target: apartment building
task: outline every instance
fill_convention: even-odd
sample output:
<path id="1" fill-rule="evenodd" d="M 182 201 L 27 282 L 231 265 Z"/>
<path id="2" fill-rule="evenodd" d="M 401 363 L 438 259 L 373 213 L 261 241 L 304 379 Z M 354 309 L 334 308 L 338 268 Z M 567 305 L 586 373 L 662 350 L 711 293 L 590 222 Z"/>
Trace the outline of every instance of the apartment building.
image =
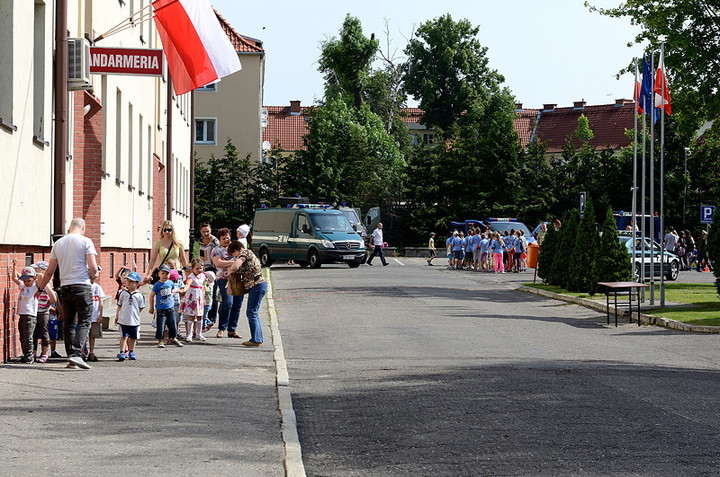
<path id="1" fill-rule="evenodd" d="M 53 240 L 65 233 L 72 217 L 85 218 L 88 235 L 97 247 L 103 289 L 111 296 L 116 292 L 115 275 L 123 265 L 145 274 L 151 246 L 158 236 L 158 227 L 165 218 L 171 219 L 187 249 L 189 242 L 191 206 L 191 159 L 193 146 L 192 93 L 175 96 L 165 67 L 161 76 L 111 75 L 90 74 L 86 81 L 71 74 L 68 83 L 56 68 L 54 58 L 64 61 L 61 37 L 95 39 L 138 10 L 150 11 L 151 0 L 5 0 L 0 3 L 0 217 L 0 321 L 0 361 L 6 361 L 19 352 L 16 327 L 17 289 L 7 276 L 13 261 L 18 261 L 18 267 L 49 258 Z M 150 49 L 162 49 L 153 21 L 142 21 L 97 42 L 97 46 Z M 70 40 L 71 62 L 79 60 L 73 55 L 77 42 Z"/>

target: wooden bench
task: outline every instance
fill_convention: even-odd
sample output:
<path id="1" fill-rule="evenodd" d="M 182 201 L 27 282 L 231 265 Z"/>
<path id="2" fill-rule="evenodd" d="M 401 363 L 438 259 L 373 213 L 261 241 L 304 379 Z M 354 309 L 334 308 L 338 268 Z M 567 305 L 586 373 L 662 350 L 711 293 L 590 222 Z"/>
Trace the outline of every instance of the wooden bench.
<path id="1" fill-rule="evenodd" d="M 615 317 L 615 326 L 618 327 L 618 322 L 617 299 L 618 295 L 628 295 L 628 301 L 630 314 L 630 318 L 632 321 L 632 312 L 633 296 L 637 296 L 638 327 L 640 324 L 640 299 L 637 290 L 633 295 L 633 289 L 642 288 L 648 288 L 649 285 L 632 281 L 628 282 L 598 282 L 598 285 L 604 288 L 606 296 L 606 306 L 607 324 L 610 325 L 609 304 L 609 296 L 614 295 Z"/>

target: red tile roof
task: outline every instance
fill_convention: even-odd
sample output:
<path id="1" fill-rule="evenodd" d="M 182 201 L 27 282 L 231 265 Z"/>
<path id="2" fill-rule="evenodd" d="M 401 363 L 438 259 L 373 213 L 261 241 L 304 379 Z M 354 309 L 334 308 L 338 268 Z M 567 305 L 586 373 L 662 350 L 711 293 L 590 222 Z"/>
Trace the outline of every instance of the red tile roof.
<path id="1" fill-rule="evenodd" d="M 237 52 L 250 53 L 264 53 L 264 49 L 262 47 L 262 41 L 241 35 L 215 10 L 214 11 L 223 29 Z"/>
<path id="2" fill-rule="evenodd" d="M 581 114 L 585 115 L 595 136 L 590 142 L 591 146 L 600 149 L 607 148 L 618 149 L 630 146 L 630 140 L 625 135 L 625 129 L 633 129 L 633 106 L 631 102 L 620 105 L 608 105 L 586 106 L 582 108 L 556 108 L 551 111 L 542 111 L 538 109 L 523 109 L 518 111 L 514 123 L 522 147 L 525 148 L 533 137 L 546 141 L 548 153 L 561 153 L 567 136 L 572 135 L 576 147 L 580 147 L 580 142 L 574 135 Z M 302 138 L 307 131 L 306 113 L 313 107 L 301 107 L 301 115 L 290 115 L 290 106 L 268 106 L 268 125 L 263 132 L 263 140 L 269 141 L 274 148 L 278 143 L 283 151 L 293 151 L 305 148 Z M 401 118 L 407 123 L 422 123 L 423 111 L 418 108 L 403 108 Z"/>
<path id="3" fill-rule="evenodd" d="M 290 115 L 290 106 L 266 106 L 268 113 L 268 125 L 263 131 L 262 137 L 263 141 L 270 141 L 272 148 L 279 144 L 282 151 L 293 151 L 305 149 L 302 138 L 307 132 L 306 113 L 312 109 L 311 107 L 301 107 L 301 114 L 297 115 Z"/>
<path id="4" fill-rule="evenodd" d="M 539 123 L 536 134 L 537 138 L 547 143 L 547 153 L 557 153 L 562 151 L 567 135 L 572 136 L 575 147 L 579 149 L 581 141 L 575 137 L 575 131 L 578 125 L 578 119 L 582 113 L 588 120 L 589 126 L 595 136 L 590 142 L 591 146 L 598 149 L 610 148 L 619 149 L 630 145 L 631 140 L 625 136 L 625 129 L 633 129 L 634 125 L 633 102 L 626 102 L 620 105 L 611 104 L 607 105 L 587 106 L 583 108 L 575 108 L 567 107 L 541 112 Z"/>

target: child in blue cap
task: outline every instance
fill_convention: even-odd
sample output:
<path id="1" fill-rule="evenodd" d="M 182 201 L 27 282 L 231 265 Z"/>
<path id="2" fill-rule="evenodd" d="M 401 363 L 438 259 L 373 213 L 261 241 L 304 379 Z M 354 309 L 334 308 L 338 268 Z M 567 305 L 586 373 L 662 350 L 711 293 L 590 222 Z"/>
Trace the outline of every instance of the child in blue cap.
<path id="1" fill-rule="evenodd" d="M 136 342 L 139 337 L 140 319 L 140 312 L 145 308 L 145 300 L 143 294 L 137 290 L 142 279 L 138 272 L 131 272 L 126 276 L 127 289 L 122 289 L 119 293 L 117 304 L 117 311 L 115 323 L 120 325 L 121 336 L 119 345 L 120 351 L 117 357 L 119 361 L 124 361 L 126 357 L 124 349 L 128 349 L 128 358 L 135 361 L 136 357 L 134 350 Z"/>

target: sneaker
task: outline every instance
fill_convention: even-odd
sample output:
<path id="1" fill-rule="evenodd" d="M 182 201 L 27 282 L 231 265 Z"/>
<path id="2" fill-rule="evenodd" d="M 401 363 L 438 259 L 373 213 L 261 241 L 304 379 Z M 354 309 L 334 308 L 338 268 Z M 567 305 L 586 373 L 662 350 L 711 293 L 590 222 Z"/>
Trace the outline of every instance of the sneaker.
<path id="1" fill-rule="evenodd" d="M 25 363 L 33 363 L 34 361 L 34 357 L 31 357 L 23 356 L 20 358 L 20 362 Z"/>
<path id="2" fill-rule="evenodd" d="M 170 343 L 178 347 L 183 347 L 183 344 L 176 338 L 174 338 L 174 339 L 170 341 Z"/>
<path id="3" fill-rule="evenodd" d="M 86 363 L 82 358 L 81 356 L 73 356 L 68 359 L 68 362 L 72 363 L 83 369 L 91 369 L 91 366 Z"/>
<path id="4" fill-rule="evenodd" d="M 368 262 L 367 261 L 367 265 L 372 266 L 372 263 Z"/>
<path id="5" fill-rule="evenodd" d="M 186 342 L 191 343 L 193 340 L 191 336 L 187 336 L 185 339 Z"/>
<path id="6" fill-rule="evenodd" d="M 386 266 L 390 264 L 386 262 L 387 263 L 383 263 L 383 266 Z"/>
<path id="7" fill-rule="evenodd" d="M 79 369 L 79 367 L 75 364 L 71 362 L 68 362 L 66 368 L 73 369 Z"/>
<path id="8" fill-rule="evenodd" d="M 128 356 L 130 360 L 136 360 L 137 358 L 134 352 L 135 351 L 129 351 Z"/>
<path id="9" fill-rule="evenodd" d="M 57 359 L 62 357 L 57 351 L 53 350 L 51 353 L 50 358 Z"/>
<path id="10" fill-rule="evenodd" d="M 117 356 L 118 361 L 123 361 L 127 358 L 125 358 L 125 353 L 123 352 L 124 353 L 119 353 Z"/>
<path id="11" fill-rule="evenodd" d="M 157 345 L 158 348 L 165 348 L 165 343 L 162 341 L 160 341 Z"/>
<path id="12" fill-rule="evenodd" d="M 206 337 L 205 339 L 204 335 L 201 334 L 197 336 L 197 339 L 200 341 L 204 341 L 202 342 L 206 341 Z"/>

